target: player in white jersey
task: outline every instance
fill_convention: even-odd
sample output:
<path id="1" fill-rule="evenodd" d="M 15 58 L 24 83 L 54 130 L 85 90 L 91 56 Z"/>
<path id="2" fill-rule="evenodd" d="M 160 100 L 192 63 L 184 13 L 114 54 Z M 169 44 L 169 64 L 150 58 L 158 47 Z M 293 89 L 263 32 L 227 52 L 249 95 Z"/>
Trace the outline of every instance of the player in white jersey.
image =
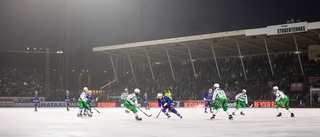
<path id="1" fill-rule="evenodd" d="M 235 96 L 236 102 L 236 110 L 231 114 L 234 115 L 235 115 L 235 112 L 241 107 L 242 109 L 240 113 L 241 115 L 245 115 L 244 112 L 245 109 L 248 104 L 248 98 L 247 100 L 246 90 L 244 89 L 243 88 L 242 93 L 240 93 Z"/>
<path id="2" fill-rule="evenodd" d="M 140 121 L 143 119 L 139 117 L 137 113 L 138 102 L 137 101 L 138 95 L 140 94 L 140 90 L 136 88 L 135 90 L 134 88 L 134 93 L 128 95 L 125 101 L 124 105 L 126 108 L 134 113 L 135 117 L 136 120 Z"/>
<path id="3" fill-rule="evenodd" d="M 273 87 L 273 92 L 274 92 L 276 97 L 275 101 L 276 109 L 277 109 L 279 114 L 275 116 L 277 117 L 281 117 L 282 115 L 281 109 L 282 105 L 285 105 L 286 110 L 287 110 L 291 113 L 291 117 L 294 117 L 294 113 L 291 110 L 289 106 L 289 99 L 282 91 L 278 90 L 278 87 L 276 86 Z"/>
<path id="4" fill-rule="evenodd" d="M 229 120 L 232 120 L 233 119 L 232 115 L 228 112 L 228 108 L 227 103 L 228 105 L 228 99 L 224 91 L 225 90 L 223 90 L 219 88 L 219 84 L 215 83 L 217 84 L 214 84 L 214 90 L 213 94 L 212 101 L 216 103 L 215 104 L 213 110 L 213 117 L 212 115 L 211 119 L 214 119 L 217 112 L 217 110 L 220 106 L 219 105 L 221 102 L 221 106 L 225 112 L 229 115 Z"/>
<path id="5" fill-rule="evenodd" d="M 125 88 L 123 94 L 122 92 L 120 99 L 121 97 L 121 103 L 124 105 L 127 99 L 128 94 L 129 96 L 128 89 L 129 88 Z M 125 112 L 127 113 L 131 113 L 130 112 L 127 107 L 123 107 L 125 108 Z"/>

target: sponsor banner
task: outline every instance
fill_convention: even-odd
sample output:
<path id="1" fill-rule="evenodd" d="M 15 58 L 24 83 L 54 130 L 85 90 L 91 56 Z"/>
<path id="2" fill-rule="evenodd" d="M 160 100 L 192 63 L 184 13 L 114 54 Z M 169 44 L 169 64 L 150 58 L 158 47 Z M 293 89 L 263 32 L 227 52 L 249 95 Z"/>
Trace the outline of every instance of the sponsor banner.
<path id="1" fill-rule="evenodd" d="M 158 107 L 158 102 L 154 101 L 149 101 L 148 103 L 150 108 L 158 108 L 159 106 Z M 181 107 L 180 104 L 181 106 L 181 101 L 173 101 L 174 103 L 174 107 Z"/>
<path id="2" fill-rule="evenodd" d="M 0 101 L 0 107 L 13 107 L 14 105 L 13 101 Z"/>
<path id="3" fill-rule="evenodd" d="M 110 107 L 116 107 L 117 105 L 117 103 L 115 102 L 98 102 L 97 105 L 97 107 L 103 107 L 101 108 Z"/>
<path id="4" fill-rule="evenodd" d="M 34 107 L 34 103 L 14 103 L 14 107 Z"/>
<path id="5" fill-rule="evenodd" d="M 40 105 L 38 106 L 43 107 L 66 107 L 66 102 L 62 101 L 58 101 L 60 102 L 40 102 Z M 78 107 L 78 103 L 76 102 L 69 102 L 69 106 L 72 107 Z M 91 106 L 95 107 L 96 105 L 95 103 L 91 103 Z"/>
<path id="6" fill-rule="evenodd" d="M 286 24 L 279 25 L 267 26 L 267 35 L 272 35 L 287 34 L 292 33 L 305 32 L 309 29 L 307 27 L 308 23 L 306 22 L 302 22 L 298 23 L 294 23 Z"/>
<path id="7" fill-rule="evenodd" d="M 303 91 L 303 83 L 291 83 L 290 86 L 290 91 Z"/>
<path id="8" fill-rule="evenodd" d="M 32 97 L 0 97 L 0 99 L 6 99 L 13 100 L 13 102 L 20 102 L 27 103 L 32 102 Z M 39 97 L 39 101 L 45 101 L 45 97 Z"/>
<path id="9" fill-rule="evenodd" d="M 119 95 L 109 95 L 109 99 L 112 100 L 121 100 L 121 96 Z"/>
<path id="10" fill-rule="evenodd" d="M 121 103 L 120 107 L 124 107 L 124 104 Z M 141 104 L 136 105 L 139 107 L 141 107 Z M 118 105 L 117 104 L 117 106 L 118 106 Z"/>
<path id="11" fill-rule="evenodd" d="M 186 101 L 188 102 L 183 102 L 185 108 L 186 107 L 205 107 L 205 102 L 203 101 Z M 230 108 L 234 108 L 236 104 L 234 102 L 230 102 L 226 104 L 228 105 L 227 106 Z"/>
<path id="12" fill-rule="evenodd" d="M 253 105 L 254 103 L 254 107 L 258 108 L 261 107 L 266 108 L 270 108 L 275 107 L 274 102 L 275 101 L 268 101 L 263 100 L 259 101 L 254 101 Z"/>
<path id="13" fill-rule="evenodd" d="M 75 102 L 71 101 L 73 102 L 69 102 L 69 106 L 72 107 L 78 107 L 78 102 Z M 90 105 L 94 107 L 96 107 L 97 106 L 95 102 L 92 102 Z"/>

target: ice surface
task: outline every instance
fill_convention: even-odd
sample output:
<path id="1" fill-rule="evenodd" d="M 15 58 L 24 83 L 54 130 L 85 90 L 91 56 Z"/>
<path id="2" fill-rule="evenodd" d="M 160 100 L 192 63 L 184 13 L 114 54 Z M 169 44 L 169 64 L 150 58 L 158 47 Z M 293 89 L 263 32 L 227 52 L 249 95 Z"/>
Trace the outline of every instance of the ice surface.
<path id="1" fill-rule="evenodd" d="M 154 115 L 151 117 L 146 117 L 143 113 L 138 112 L 139 116 L 144 120 L 136 121 L 132 113 L 126 114 L 123 108 L 96 108 L 102 113 L 98 113 L 93 110 L 94 114 L 92 118 L 86 117 L 76 117 L 78 108 L 69 108 L 72 110 L 67 112 L 65 108 L 38 108 L 38 112 L 33 112 L 34 108 L 0 108 L 1 121 L 0 130 L 0 137 L 81 137 L 161 137 L 224 137 L 228 136 L 235 137 L 248 136 L 253 137 L 268 136 L 272 137 L 277 136 L 281 137 L 288 136 L 320 136 L 320 109 L 293 108 L 296 118 L 291 118 L 289 112 L 282 108 L 283 118 L 276 118 L 277 112 L 276 108 L 247 108 L 245 112 L 245 116 L 240 115 L 238 111 L 233 120 L 228 120 L 227 114 L 221 110 L 218 112 L 215 120 L 209 120 L 211 113 L 204 113 L 204 108 L 176 108 L 183 116 L 182 120 L 174 114 L 170 112 L 171 118 L 168 120 L 162 112 L 158 119 L 154 118 L 159 112 L 160 108 L 152 108 L 146 111 L 142 108 L 146 113 Z M 229 108 L 230 112 L 235 108 Z"/>

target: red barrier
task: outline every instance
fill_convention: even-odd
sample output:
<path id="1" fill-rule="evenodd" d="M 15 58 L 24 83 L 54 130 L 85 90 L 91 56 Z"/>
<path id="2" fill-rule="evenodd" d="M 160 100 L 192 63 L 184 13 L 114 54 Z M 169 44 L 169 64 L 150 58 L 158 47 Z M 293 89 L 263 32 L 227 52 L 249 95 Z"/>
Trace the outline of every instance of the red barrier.
<path id="1" fill-rule="evenodd" d="M 268 108 L 275 107 L 275 106 L 273 101 L 254 101 L 254 107 L 258 108 L 261 107 Z"/>
<path id="2" fill-rule="evenodd" d="M 100 107 L 104 108 L 105 107 L 116 107 L 116 102 L 98 102 L 97 106 Z"/>
<path id="3" fill-rule="evenodd" d="M 198 107 L 199 106 L 204 107 L 205 103 L 206 102 L 201 101 L 203 102 L 184 102 L 184 107 Z"/>

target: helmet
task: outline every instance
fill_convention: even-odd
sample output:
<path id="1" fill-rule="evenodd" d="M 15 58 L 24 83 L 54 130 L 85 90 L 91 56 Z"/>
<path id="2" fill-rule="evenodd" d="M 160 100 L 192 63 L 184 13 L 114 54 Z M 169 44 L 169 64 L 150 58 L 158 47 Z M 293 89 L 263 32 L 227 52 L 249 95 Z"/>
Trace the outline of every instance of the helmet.
<path id="1" fill-rule="evenodd" d="M 209 90 L 209 92 L 212 92 L 213 91 L 211 87 Z"/>
<path id="2" fill-rule="evenodd" d="M 38 94 L 38 91 L 35 91 L 35 94 Z"/>
<path id="3" fill-rule="evenodd" d="M 163 97 L 162 93 L 158 93 L 157 96 L 157 98 L 162 98 Z"/>
<path id="4" fill-rule="evenodd" d="M 70 91 L 66 90 L 66 94 L 69 94 L 69 92 Z"/>
<path id="5" fill-rule="evenodd" d="M 220 87 L 218 83 L 215 83 L 214 86 L 214 88 L 219 88 Z"/>
<path id="6" fill-rule="evenodd" d="M 128 92 L 128 88 L 125 88 L 124 91 L 127 92 Z"/>
<path id="7" fill-rule="evenodd" d="M 89 89 L 86 87 L 84 87 L 83 90 L 87 91 Z"/>
<path id="8" fill-rule="evenodd" d="M 139 94 L 140 93 L 140 89 L 136 88 L 134 89 L 134 93 Z"/>
<path id="9" fill-rule="evenodd" d="M 243 89 L 242 92 L 245 93 L 246 93 L 246 89 Z"/>
<path id="10" fill-rule="evenodd" d="M 278 90 L 278 88 L 279 87 L 275 86 L 274 85 L 273 90 Z"/>

